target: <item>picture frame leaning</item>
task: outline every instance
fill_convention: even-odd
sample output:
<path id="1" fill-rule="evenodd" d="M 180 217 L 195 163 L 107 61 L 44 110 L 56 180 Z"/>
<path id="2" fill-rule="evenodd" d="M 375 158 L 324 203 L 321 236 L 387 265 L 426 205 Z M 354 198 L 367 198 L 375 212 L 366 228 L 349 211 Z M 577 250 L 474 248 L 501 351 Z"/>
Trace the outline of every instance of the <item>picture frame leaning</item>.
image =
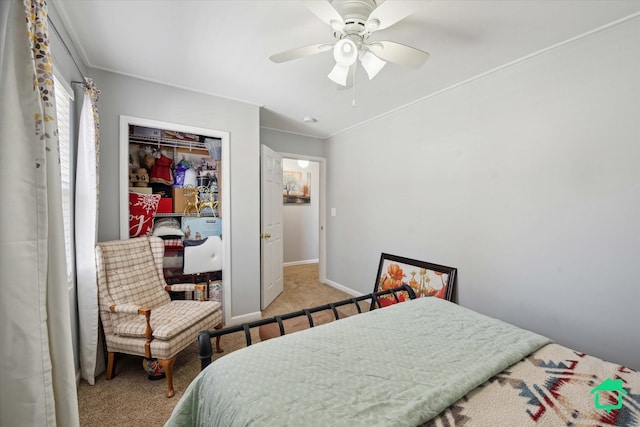
<path id="1" fill-rule="evenodd" d="M 373 292 L 381 291 L 404 285 L 410 286 L 418 298 L 423 297 L 436 297 L 451 301 L 456 280 L 457 269 L 455 268 L 390 254 L 382 253 L 380 259 Z M 380 308 L 407 300 L 408 296 L 406 292 L 396 293 L 396 297 L 392 294 L 384 295 L 379 298 Z"/>

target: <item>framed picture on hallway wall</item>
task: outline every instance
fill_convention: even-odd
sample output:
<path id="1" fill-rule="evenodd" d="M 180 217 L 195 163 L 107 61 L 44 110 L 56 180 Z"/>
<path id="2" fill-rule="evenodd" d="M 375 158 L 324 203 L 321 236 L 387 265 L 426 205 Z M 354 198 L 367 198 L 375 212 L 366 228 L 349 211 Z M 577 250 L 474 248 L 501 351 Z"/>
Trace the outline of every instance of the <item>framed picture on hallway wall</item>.
<path id="1" fill-rule="evenodd" d="M 404 285 L 410 285 L 417 297 L 433 297 L 445 299 L 451 302 L 457 269 L 440 265 L 393 255 L 382 253 L 373 292 L 385 290 Z M 379 297 L 381 308 L 396 303 L 396 298 L 391 294 Z M 400 292 L 396 294 L 399 303 L 408 299 L 407 292 Z"/>
<path id="2" fill-rule="evenodd" d="M 298 171 L 283 171 L 283 204 L 310 204 L 311 180 L 311 174 Z"/>

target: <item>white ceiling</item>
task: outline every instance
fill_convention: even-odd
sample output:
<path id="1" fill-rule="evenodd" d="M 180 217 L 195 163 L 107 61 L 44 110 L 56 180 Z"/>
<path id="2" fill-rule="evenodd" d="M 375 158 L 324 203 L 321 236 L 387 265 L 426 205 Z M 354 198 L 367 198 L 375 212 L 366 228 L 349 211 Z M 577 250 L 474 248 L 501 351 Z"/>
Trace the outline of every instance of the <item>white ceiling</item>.
<path id="1" fill-rule="evenodd" d="M 271 63 L 269 56 L 291 48 L 333 41 L 329 28 L 299 1 L 235 0 L 161 0 L 54 0 L 54 4 L 87 66 L 263 106 L 260 121 L 262 127 L 324 138 L 483 73 L 584 34 L 640 11 L 640 0 L 439 0 L 405 1 L 414 12 L 400 23 L 372 35 L 371 40 L 391 40 L 429 52 L 431 56 L 422 68 L 414 70 L 390 63 L 370 82 L 360 66 L 356 78 L 355 90 L 339 90 L 327 77 L 334 64 L 331 51 L 279 64 Z M 319 119 L 315 124 L 302 123 L 305 115 Z M 356 107 L 351 107 L 355 95 Z"/>

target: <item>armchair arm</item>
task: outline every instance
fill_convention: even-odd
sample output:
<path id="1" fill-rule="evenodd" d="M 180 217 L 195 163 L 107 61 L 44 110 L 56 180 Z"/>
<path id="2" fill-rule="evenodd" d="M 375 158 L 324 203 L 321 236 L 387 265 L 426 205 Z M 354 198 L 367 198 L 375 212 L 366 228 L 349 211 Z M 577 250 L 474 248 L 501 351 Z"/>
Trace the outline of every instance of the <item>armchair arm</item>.
<path id="1" fill-rule="evenodd" d="M 191 291 L 199 290 L 201 296 L 200 301 L 204 301 L 205 292 L 208 284 L 205 284 L 179 283 L 181 284 L 166 285 L 165 288 L 166 291 L 174 292 Z"/>
<path id="2" fill-rule="evenodd" d="M 114 313 L 118 313 L 139 314 L 144 316 L 146 324 L 145 335 L 146 342 L 145 343 L 145 358 L 151 358 L 150 344 L 153 337 L 150 322 L 151 308 L 139 307 L 134 304 L 121 304 L 119 305 L 114 305 L 110 306 L 110 311 Z"/>
<path id="3" fill-rule="evenodd" d="M 138 313 L 145 316 L 146 325 L 145 334 L 146 341 L 145 344 L 145 356 L 147 359 L 151 359 L 150 343 L 153 338 L 150 322 L 151 308 L 140 308 Z"/>
<path id="4" fill-rule="evenodd" d="M 139 314 L 139 310 L 144 309 L 142 308 L 137 305 L 129 303 L 124 303 L 126 304 L 111 305 L 109 310 L 113 313 Z"/>

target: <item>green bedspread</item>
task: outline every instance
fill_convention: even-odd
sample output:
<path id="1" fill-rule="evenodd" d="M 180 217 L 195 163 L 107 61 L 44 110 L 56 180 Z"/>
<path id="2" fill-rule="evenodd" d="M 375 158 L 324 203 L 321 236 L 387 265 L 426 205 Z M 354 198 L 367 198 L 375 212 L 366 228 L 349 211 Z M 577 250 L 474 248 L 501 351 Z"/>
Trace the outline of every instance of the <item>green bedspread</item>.
<path id="1" fill-rule="evenodd" d="M 437 298 L 420 298 L 256 344 L 218 359 L 196 377 L 180 400 L 166 426 L 351 426 L 364 425 L 415 426 L 427 421 L 483 382 L 549 342 L 547 338 Z"/>

